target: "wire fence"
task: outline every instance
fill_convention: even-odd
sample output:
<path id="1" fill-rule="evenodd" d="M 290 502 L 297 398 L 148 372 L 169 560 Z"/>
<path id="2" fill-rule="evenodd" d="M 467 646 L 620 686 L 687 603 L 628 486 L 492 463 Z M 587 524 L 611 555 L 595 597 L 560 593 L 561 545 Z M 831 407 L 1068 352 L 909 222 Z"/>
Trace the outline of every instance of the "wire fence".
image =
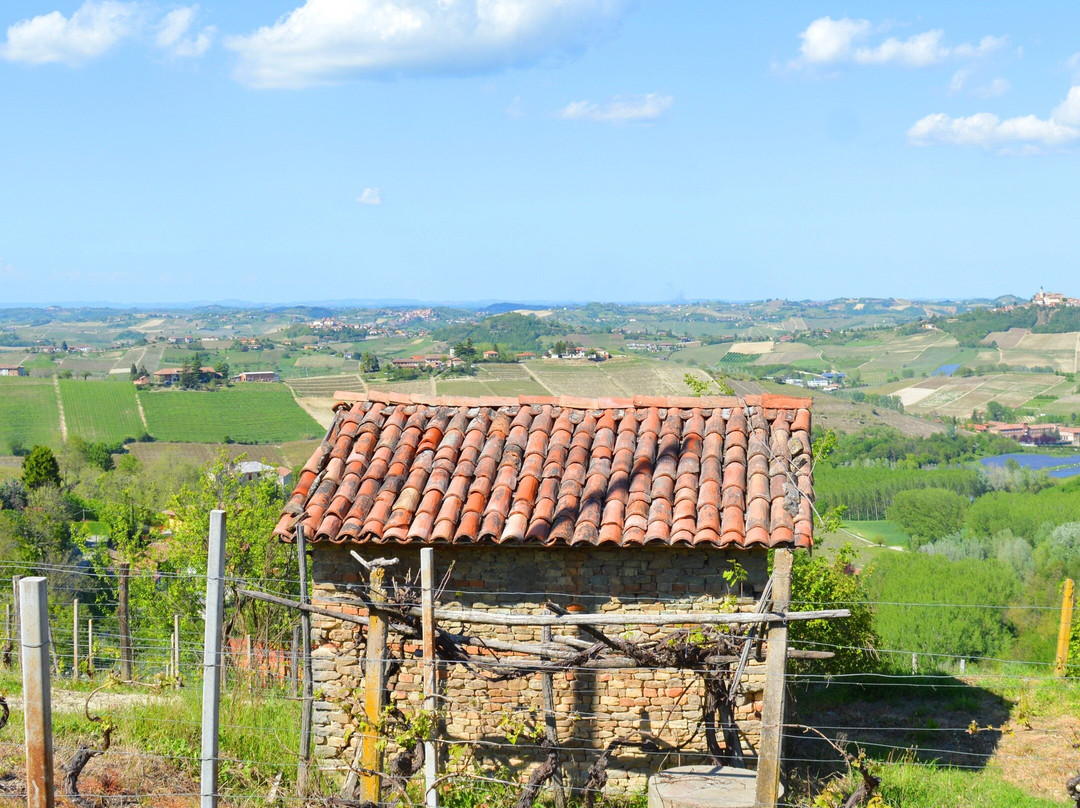
<path id="1" fill-rule="evenodd" d="M 493 674 L 521 655 L 483 648 L 468 665 L 440 662 L 438 755 L 444 788 L 495 789 L 488 803 L 513 802 L 548 749 L 560 754 L 566 774 L 562 789 L 574 799 L 585 797 L 587 770 L 612 741 L 630 741 L 610 755 L 611 790 L 637 788 L 641 772 L 713 759 L 704 741 L 705 694 L 701 672 L 633 662 L 599 669 L 569 660 L 553 672 L 541 664 L 510 681 L 495 681 Z M 201 677 L 203 670 L 203 626 L 200 612 L 182 614 L 174 637 L 171 614 L 146 600 L 129 603 L 130 644 L 120 627 L 117 575 L 76 566 L 35 567 L 3 560 L 0 573 L 11 576 L 41 571 L 49 577 L 53 680 L 59 715 L 56 754 L 67 761 L 83 744 L 99 742 L 99 730 L 80 713 L 108 714 L 117 725 L 111 748 L 87 767 L 82 795 L 101 803 L 173 800 L 194 805 L 198 798 Z M 996 695 L 1002 687 L 1077 687 L 1076 677 L 1047 678 L 1052 661 L 959 655 L 902 648 L 872 648 L 803 640 L 790 643 L 793 649 L 823 651 L 856 650 L 925 661 L 922 673 L 874 669 L 832 674 L 801 666 L 787 674 L 798 695 L 791 720 L 783 728 L 787 766 L 826 770 L 842 766 L 842 758 L 827 740 L 808 735 L 797 721 L 809 723 L 835 744 L 856 743 L 885 769 L 901 765 L 979 771 L 995 761 L 1028 760 L 1042 764 L 1080 764 L 1073 732 L 1058 726 L 1038 730 L 1061 741 L 1032 753 L 998 749 L 1013 707 Z M 312 618 L 320 662 L 314 665 L 317 775 L 307 796 L 295 795 L 302 699 L 297 696 L 303 668 L 293 641 L 296 612 L 270 606 L 262 637 L 244 631 L 246 602 L 233 593 L 227 606 L 233 622 L 219 652 L 226 670 L 221 735 L 222 794 L 228 804 L 264 803 L 301 804 L 336 794 L 341 776 L 357 765 L 364 631 L 326 616 Z M 957 692 L 971 695 L 969 701 L 942 709 L 938 720 L 913 721 L 913 711 L 894 710 L 897 720 L 883 721 L 869 708 L 862 723 L 819 704 L 820 693 L 848 693 L 834 698 L 870 705 L 879 689 L 911 692 L 913 699 L 953 701 Z M 420 712 L 423 697 L 416 645 L 392 639 L 387 656 L 367 661 L 388 668 L 389 703 L 408 718 Z M 8 675 L 3 681 L 14 712 L 0 734 L 0 804 L 25 800 L 25 784 L 19 777 L 22 746 L 16 676 Z M 752 658 L 733 719 L 747 759 L 752 761 L 755 726 L 761 715 L 761 656 Z M 570 600 L 601 606 L 612 601 L 609 595 L 470 587 L 454 589 L 454 597 L 485 596 L 502 604 Z M 644 596 L 621 598 L 621 610 L 718 606 L 719 601 Z M 170 588 L 205 576 L 132 571 L 131 576 L 168 603 Z M 132 650 L 134 679 L 157 688 L 110 687 L 93 692 L 120 671 L 125 644 Z M 229 583 L 292 598 L 296 582 L 273 578 Z M 0 606 L 12 615 L 0 636 L 0 647 L 16 643 L 13 589 L 0 588 Z M 488 628 L 482 637 L 525 644 L 539 641 L 539 632 Z M 670 634 L 630 622 L 618 635 L 630 641 L 655 639 Z M 970 609 L 1046 609 L 1022 604 L 951 604 Z M 552 707 L 544 704 L 544 675 L 553 683 Z M 325 608 L 342 609 L 341 601 L 315 597 Z M 401 804 L 390 788 L 380 804 Z M 592 638 L 577 630 L 565 638 L 585 642 Z M 73 611 L 77 597 L 80 611 L 77 630 Z M 398 749 L 391 732 L 387 755 Z M 555 741 L 544 731 L 548 723 L 555 728 Z M 940 604 L 889 604 L 931 608 Z M 959 662 L 971 665 L 960 675 Z"/>

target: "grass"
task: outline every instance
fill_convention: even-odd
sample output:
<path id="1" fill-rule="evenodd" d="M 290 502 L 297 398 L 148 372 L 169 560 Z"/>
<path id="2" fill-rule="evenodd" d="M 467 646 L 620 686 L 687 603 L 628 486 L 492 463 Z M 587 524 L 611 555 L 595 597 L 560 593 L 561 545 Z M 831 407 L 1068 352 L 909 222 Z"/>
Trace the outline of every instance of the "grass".
<path id="1" fill-rule="evenodd" d="M 135 387 L 127 382 L 105 381 L 59 380 L 60 393 L 69 435 L 77 435 L 89 441 L 104 441 L 108 443 L 116 443 L 128 438 L 138 437 L 147 431 L 139 415 Z"/>
<path id="2" fill-rule="evenodd" d="M 887 520 L 844 520 L 844 528 L 853 533 L 876 544 L 908 547 L 910 542 L 910 536 L 894 523 Z"/>
<path id="3" fill-rule="evenodd" d="M 59 411 L 52 380 L 5 378 L 0 381 L 0 451 L 8 452 L 13 442 L 17 442 L 27 449 L 36 444 L 41 444 L 56 448 L 60 445 Z"/>
<path id="4" fill-rule="evenodd" d="M 209 392 L 169 390 L 140 393 L 150 432 L 159 441 L 194 443 L 221 443 L 227 438 L 237 442 L 252 443 L 273 443 L 320 437 L 324 431 L 313 418 L 297 405 L 288 388 L 283 383 L 243 385 Z"/>

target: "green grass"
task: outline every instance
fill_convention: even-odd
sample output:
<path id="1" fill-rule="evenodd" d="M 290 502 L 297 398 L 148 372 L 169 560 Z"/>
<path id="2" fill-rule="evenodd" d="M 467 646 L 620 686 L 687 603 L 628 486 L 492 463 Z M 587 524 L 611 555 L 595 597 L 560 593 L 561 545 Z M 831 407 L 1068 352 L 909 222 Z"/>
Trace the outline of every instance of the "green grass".
<path id="1" fill-rule="evenodd" d="M 843 524 L 845 529 L 874 543 L 892 546 L 908 546 L 911 538 L 897 525 L 887 520 L 844 520 Z"/>
<path id="2" fill-rule="evenodd" d="M 60 392 L 69 436 L 78 436 L 90 441 L 120 442 L 126 438 L 135 438 L 147 431 L 139 416 L 134 384 L 127 382 L 107 381 L 59 380 Z"/>
<path id="3" fill-rule="evenodd" d="M 952 808 L 1060 808 L 1070 803 L 1035 797 L 1004 781 L 999 771 L 991 767 L 980 771 L 970 771 L 949 767 L 901 763 L 884 766 L 882 795 L 889 808 L 926 808 L 930 806 L 948 806 Z"/>
<path id="4" fill-rule="evenodd" d="M 168 390 L 139 393 L 151 433 L 156 440 L 173 442 L 220 443 L 226 438 L 245 443 L 272 443 L 319 437 L 324 431 L 313 418 L 298 406 L 284 383 L 243 385 L 211 392 Z"/>
<path id="5" fill-rule="evenodd" d="M 59 413 L 55 392 L 51 380 L 5 378 L 0 381 L 0 451 L 8 452 L 13 441 L 28 449 L 37 443 L 56 448 L 60 446 Z"/>

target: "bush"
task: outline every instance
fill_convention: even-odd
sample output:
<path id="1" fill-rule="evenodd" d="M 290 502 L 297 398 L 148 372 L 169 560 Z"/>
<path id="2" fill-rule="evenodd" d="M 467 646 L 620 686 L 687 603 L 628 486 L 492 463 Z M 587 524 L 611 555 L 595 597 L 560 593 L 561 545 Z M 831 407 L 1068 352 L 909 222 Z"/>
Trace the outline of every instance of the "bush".
<path id="1" fill-rule="evenodd" d="M 840 549 L 832 561 L 820 556 L 811 557 L 808 553 L 795 553 L 792 588 L 792 611 L 809 611 L 833 608 L 848 608 L 852 615 L 847 619 L 791 622 L 789 633 L 795 648 L 804 645 L 811 650 L 834 651 L 834 659 L 799 663 L 800 668 L 838 673 L 845 673 L 872 670 L 877 662 L 874 650 L 880 642 L 874 627 L 874 616 L 864 584 L 866 571 L 859 572 L 854 564 L 858 552 L 849 544 Z"/>

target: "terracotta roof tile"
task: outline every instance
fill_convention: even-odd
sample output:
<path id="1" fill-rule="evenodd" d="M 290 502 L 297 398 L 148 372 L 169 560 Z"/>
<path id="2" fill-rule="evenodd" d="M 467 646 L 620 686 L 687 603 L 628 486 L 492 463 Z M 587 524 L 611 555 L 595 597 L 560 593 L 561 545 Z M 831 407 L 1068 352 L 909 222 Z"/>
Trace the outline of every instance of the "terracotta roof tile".
<path id="1" fill-rule="evenodd" d="M 372 392 L 363 396 L 337 394 L 353 402 L 336 405 L 335 424 L 305 465 L 274 533 L 289 540 L 297 523 L 304 525 L 312 541 L 612 544 L 623 546 L 658 543 L 731 547 L 812 545 L 813 529 L 809 399 L 773 396 L 737 398 L 637 397 L 633 399 L 553 397 L 465 399 Z"/>

